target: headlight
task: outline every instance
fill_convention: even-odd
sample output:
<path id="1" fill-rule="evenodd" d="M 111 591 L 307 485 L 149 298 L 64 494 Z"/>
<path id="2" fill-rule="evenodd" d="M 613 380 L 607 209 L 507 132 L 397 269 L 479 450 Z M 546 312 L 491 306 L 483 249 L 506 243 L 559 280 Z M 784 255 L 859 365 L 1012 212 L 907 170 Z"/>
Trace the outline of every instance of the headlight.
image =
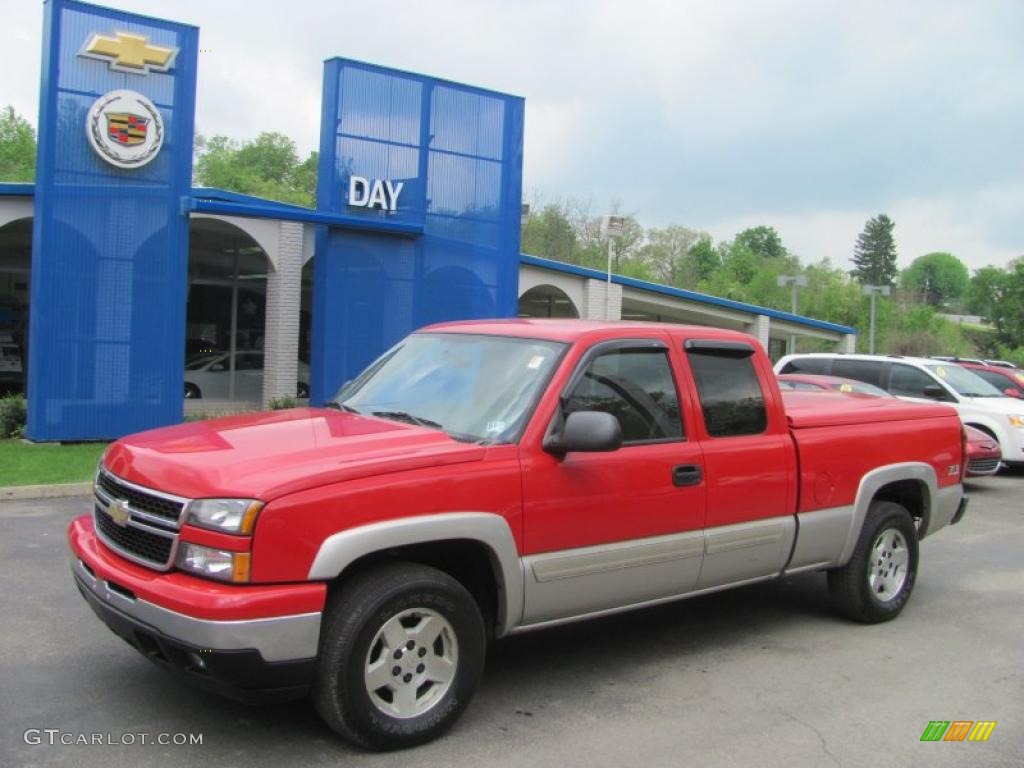
<path id="1" fill-rule="evenodd" d="M 247 535 L 252 533 L 257 516 L 264 505 L 261 501 L 249 499 L 201 499 L 190 502 L 186 522 L 207 529 L 222 532 Z"/>
<path id="2" fill-rule="evenodd" d="M 1008 419 L 1011 425 L 1017 427 L 1024 428 L 1024 416 L 1010 414 L 1012 415 L 1008 415 Z"/>
<path id="3" fill-rule="evenodd" d="M 177 565 L 180 569 L 192 572 L 205 577 L 230 582 L 248 582 L 250 577 L 250 553 L 226 551 L 207 547 L 189 542 L 181 542 L 177 558 Z"/>

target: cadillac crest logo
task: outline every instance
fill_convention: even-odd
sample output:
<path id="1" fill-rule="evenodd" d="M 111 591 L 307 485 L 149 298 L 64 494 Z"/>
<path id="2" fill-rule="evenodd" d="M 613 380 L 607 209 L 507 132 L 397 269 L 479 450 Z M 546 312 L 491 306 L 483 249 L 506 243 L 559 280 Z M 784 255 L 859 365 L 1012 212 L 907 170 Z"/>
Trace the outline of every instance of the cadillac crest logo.
<path id="1" fill-rule="evenodd" d="M 130 169 L 142 167 L 154 159 L 161 149 L 164 136 L 163 120 L 156 106 L 142 94 L 128 90 L 115 90 L 103 95 L 94 103 L 89 111 L 86 123 L 86 134 L 92 148 L 107 162 L 119 168 Z"/>

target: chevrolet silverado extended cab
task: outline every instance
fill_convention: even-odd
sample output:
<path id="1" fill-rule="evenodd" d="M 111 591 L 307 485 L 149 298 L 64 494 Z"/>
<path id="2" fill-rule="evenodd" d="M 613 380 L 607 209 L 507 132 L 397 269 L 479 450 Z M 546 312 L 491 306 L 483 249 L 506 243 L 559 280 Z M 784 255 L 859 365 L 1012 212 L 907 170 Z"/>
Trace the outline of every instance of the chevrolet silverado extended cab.
<path id="1" fill-rule="evenodd" d="M 109 446 L 96 473 L 93 513 L 74 520 L 69 531 L 74 579 L 91 608 L 110 628 L 149 658 L 201 685 L 245 699 L 310 696 L 332 729 L 368 749 L 396 748 L 423 742 L 444 732 L 464 709 L 480 679 L 487 643 L 502 636 L 812 570 L 826 570 L 831 594 L 839 611 L 860 622 L 883 622 L 901 612 L 915 584 L 919 541 L 963 515 L 963 435 L 956 413 L 948 406 L 826 393 L 780 393 L 767 356 L 752 337 L 726 330 L 656 324 L 507 320 L 445 324 L 414 333 L 388 351 L 322 409 L 299 409 L 179 425 L 126 437 Z"/>

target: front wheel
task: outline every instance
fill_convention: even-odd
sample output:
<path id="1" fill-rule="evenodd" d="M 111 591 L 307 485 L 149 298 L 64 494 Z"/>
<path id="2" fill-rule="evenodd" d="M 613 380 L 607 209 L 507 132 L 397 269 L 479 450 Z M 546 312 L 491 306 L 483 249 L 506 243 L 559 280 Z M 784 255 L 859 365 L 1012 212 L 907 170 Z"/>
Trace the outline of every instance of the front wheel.
<path id="1" fill-rule="evenodd" d="M 887 501 L 877 501 L 872 503 L 866 515 L 859 540 L 847 566 L 828 571 L 828 584 L 831 597 L 838 611 L 849 618 L 865 623 L 879 623 L 896 617 L 908 601 L 915 582 L 918 564 L 918 544 L 917 529 L 908 511 L 901 505 Z"/>
<path id="2" fill-rule="evenodd" d="M 409 747 L 434 739 L 448 729 L 462 713 L 477 687 L 483 668 L 486 640 L 483 618 L 474 599 L 461 584 L 440 570 L 412 563 L 396 563 L 376 567 L 357 576 L 336 593 L 325 615 L 313 699 L 318 712 L 332 729 L 359 746 L 381 750 Z"/>

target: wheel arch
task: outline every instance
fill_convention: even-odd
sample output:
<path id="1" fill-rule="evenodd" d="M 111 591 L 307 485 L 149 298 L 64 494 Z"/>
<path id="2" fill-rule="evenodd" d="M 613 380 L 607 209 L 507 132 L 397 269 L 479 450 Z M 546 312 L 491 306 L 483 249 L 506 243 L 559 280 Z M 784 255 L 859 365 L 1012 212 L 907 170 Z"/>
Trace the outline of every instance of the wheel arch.
<path id="1" fill-rule="evenodd" d="M 994 428 L 984 423 L 975 420 L 973 421 L 964 422 L 965 426 L 969 426 L 979 430 L 987 434 L 998 442 L 999 442 L 999 437 Z"/>
<path id="2" fill-rule="evenodd" d="M 496 636 L 503 636 L 520 623 L 523 609 L 523 571 L 515 541 L 507 521 L 498 514 L 479 512 L 452 512 L 387 521 L 346 530 L 328 537 L 322 544 L 309 570 L 308 579 L 343 583 L 347 576 L 382 561 L 406 560 L 436 567 L 460 581 L 481 604 L 482 609 L 492 611 Z"/>
<path id="3" fill-rule="evenodd" d="M 917 521 L 921 539 L 930 532 L 931 522 L 938 491 L 937 480 L 934 468 L 924 462 L 908 462 L 880 467 L 865 474 L 859 485 L 854 506 L 853 518 L 848 535 L 839 559 L 839 565 L 845 565 L 850 559 L 860 535 L 869 508 L 874 500 L 886 500 L 898 503 L 905 507 Z"/>

